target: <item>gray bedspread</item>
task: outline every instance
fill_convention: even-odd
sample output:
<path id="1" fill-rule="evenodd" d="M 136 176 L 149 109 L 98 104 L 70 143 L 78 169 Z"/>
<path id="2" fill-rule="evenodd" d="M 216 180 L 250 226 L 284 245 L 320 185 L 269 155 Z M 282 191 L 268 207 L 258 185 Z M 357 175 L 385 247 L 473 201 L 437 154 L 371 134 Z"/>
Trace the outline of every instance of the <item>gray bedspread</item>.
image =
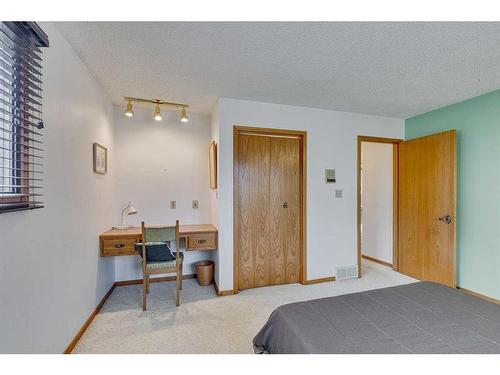
<path id="1" fill-rule="evenodd" d="M 289 304 L 281 306 L 272 313 L 268 321 L 253 340 L 255 353 L 500 353 L 500 306 L 467 294 L 458 290 L 430 282 L 417 282 L 410 284 Z"/>

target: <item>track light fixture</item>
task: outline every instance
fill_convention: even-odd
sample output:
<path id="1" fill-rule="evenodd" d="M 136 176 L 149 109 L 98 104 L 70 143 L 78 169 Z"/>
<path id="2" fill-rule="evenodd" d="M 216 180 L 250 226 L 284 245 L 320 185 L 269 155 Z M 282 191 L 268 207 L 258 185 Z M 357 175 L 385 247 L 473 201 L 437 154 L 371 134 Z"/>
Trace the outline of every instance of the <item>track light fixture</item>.
<path id="1" fill-rule="evenodd" d="M 154 120 L 159 121 L 163 120 L 163 116 L 161 112 L 161 106 L 168 107 L 175 110 L 181 109 L 180 116 L 180 121 L 184 123 L 189 122 L 187 111 L 188 105 L 186 104 L 167 102 L 160 99 L 145 99 L 129 97 L 125 97 L 124 99 L 127 103 L 125 112 L 123 113 L 128 117 L 133 117 L 134 113 L 132 107 L 132 102 L 143 103 L 149 103 L 154 104 L 154 109 L 153 116 Z"/>
<path id="2" fill-rule="evenodd" d="M 160 106 L 157 102 L 153 116 L 154 120 L 156 121 L 160 121 L 164 118 L 163 117 L 160 110 Z"/>
<path id="3" fill-rule="evenodd" d="M 184 123 L 187 123 L 189 121 L 186 110 L 185 108 L 182 108 L 181 113 L 180 121 Z"/>
<path id="4" fill-rule="evenodd" d="M 125 116 L 129 117 L 133 117 L 134 113 L 132 108 L 132 104 L 130 100 L 129 99 L 126 107 Z"/>

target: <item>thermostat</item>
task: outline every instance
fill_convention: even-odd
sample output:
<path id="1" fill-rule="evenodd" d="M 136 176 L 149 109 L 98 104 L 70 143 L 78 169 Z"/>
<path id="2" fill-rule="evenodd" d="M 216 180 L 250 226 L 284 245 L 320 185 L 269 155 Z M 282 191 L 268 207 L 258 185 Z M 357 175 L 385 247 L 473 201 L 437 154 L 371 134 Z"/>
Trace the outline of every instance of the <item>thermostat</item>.
<path id="1" fill-rule="evenodd" d="M 335 170 L 333 169 L 325 169 L 325 183 L 335 183 L 336 181 L 335 174 Z"/>

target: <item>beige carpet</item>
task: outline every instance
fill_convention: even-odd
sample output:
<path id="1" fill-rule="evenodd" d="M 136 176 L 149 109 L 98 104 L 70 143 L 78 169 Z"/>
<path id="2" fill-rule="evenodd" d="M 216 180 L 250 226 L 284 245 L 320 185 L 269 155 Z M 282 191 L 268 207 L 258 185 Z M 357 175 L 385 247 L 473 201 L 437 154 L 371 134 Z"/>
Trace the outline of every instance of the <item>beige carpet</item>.
<path id="1" fill-rule="evenodd" d="M 283 304 L 298 301 L 331 296 L 409 283 L 415 280 L 372 262 L 363 260 L 363 278 L 309 285 L 292 284 L 247 290 L 233 296 L 216 297 L 213 286 L 203 287 L 199 286 L 196 280 L 185 280 L 181 301 L 181 306 L 177 308 L 174 301 L 175 283 L 171 282 L 151 284 L 148 311 L 143 312 L 141 306 L 142 286 L 138 285 L 117 287 L 76 346 L 73 353 L 253 353 L 252 340 L 275 308 Z"/>

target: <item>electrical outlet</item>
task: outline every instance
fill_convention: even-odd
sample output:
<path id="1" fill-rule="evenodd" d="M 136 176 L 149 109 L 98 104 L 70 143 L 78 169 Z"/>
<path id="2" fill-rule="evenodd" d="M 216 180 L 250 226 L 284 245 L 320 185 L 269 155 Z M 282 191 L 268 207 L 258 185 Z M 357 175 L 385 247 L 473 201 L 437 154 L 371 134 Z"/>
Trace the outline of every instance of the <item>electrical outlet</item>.
<path id="1" fill-rule="evenodd" d="M 198 202 L 197 200 L 193 200 L 192 203 L 192 208 L 194 209 L 198 209 Z"/>
<path id="2" fill-rule="evenodd" d="M 340 190 L 335 190 L 335 198 L 342 198 L 342 192 L 344 191 Z"/>
<path id="3" fill-rule="evenodd" d="M 176 209 L 176 201 L 170 201 L 170 209 Z"/>

